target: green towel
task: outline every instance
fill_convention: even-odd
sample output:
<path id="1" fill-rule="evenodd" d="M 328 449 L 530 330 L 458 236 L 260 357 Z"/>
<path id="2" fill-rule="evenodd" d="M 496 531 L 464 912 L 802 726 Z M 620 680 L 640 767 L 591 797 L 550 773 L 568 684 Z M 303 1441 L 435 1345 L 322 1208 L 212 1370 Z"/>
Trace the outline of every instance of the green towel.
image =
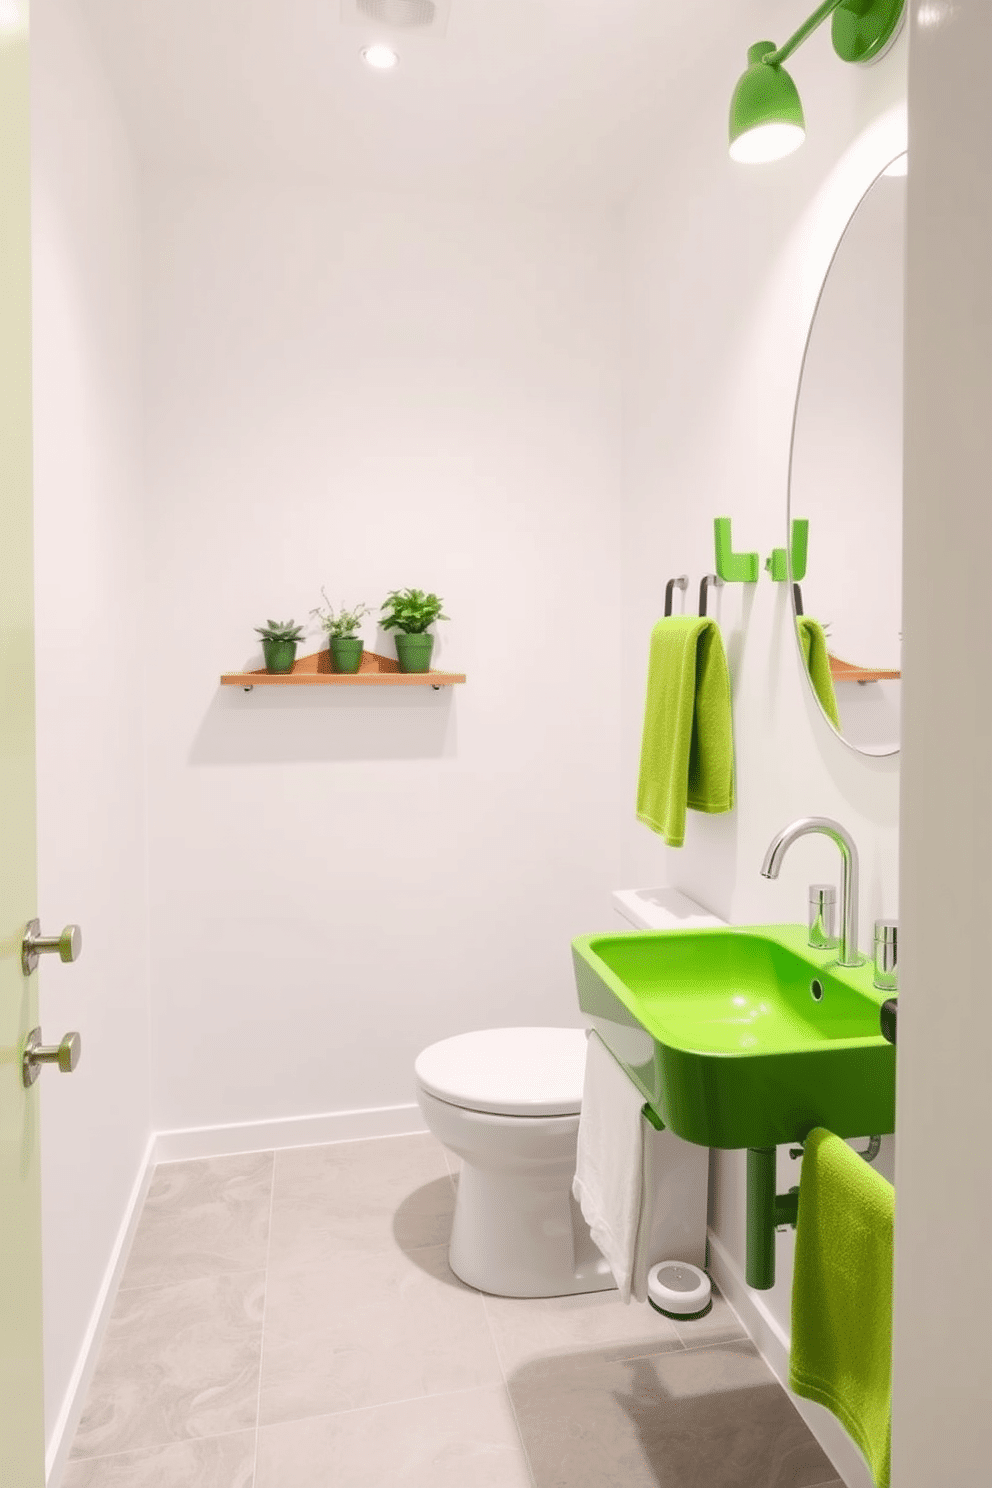
<path id="1" fill-rule="evenodd" d="M 659 620 L 651 636 L 645 712 L 637 801 L 637 819 L 664 837 L 669 846 L 678 847 L 684 843 L 686 807 L 709 813 L 729 812 L 734 804 L 733 748 L 729 673 L 719 626 L 707 617 L 678 616 Z"/>
<path id="2" fill-rule="evenodd" d="M 824 711 L 838 732 L 842 731 L 830 667 L 825 635 L 820 623 L 808 616 L 797 617 L 797 629 L 805 663 L 814 691 Z"/>
<path id="3" fill-rule="evenodd" d="M 878 1488 L 889 1488 L 890 1473 L 892 1310 L 894 1189 L 840 1138 L 818 1127 L 806 1139 L 801 1174 L 792 1298 L 791 1387 L 796 1393 L 824 1405 L 836 1415 L 865 1456 Z"/>

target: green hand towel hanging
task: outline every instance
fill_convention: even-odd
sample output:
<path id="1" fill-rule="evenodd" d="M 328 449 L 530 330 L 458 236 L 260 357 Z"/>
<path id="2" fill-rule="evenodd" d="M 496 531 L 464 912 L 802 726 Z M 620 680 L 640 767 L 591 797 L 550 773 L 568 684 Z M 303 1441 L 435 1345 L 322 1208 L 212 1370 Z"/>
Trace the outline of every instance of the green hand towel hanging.
<path id="1" fill-rule="evenodd" d="M 824 631 L 818 621 L 808 616 L 797 617 L 797 630 L 808 674 L 815 693 L 824 711 L 838 732 L 842 731 Z"/>
<path id="2" fill-rule="evenodd" d="M 637 802 L 637 819 L 662 836 L 670 847 L 683 845 L 687 807 L 710 814 L 730 811 L 734 803 L 733 749 L 730 680 L 721 633 L 715 621 L 706 617 L 678 616 L 661 619 L 652 631 Z"/>
<path id="3" fill-rule="evenodd" d="M 823 1405 L 836 1415 L 865 1456 L 878 1488 L 888 1488 L 890 1476 L 892 1309 L 894 1189 L 840 1138 L 819 1127 L 806 1138 L 800 1185 L 792 1299 L 790 1386 L 796 1393 Z"/>

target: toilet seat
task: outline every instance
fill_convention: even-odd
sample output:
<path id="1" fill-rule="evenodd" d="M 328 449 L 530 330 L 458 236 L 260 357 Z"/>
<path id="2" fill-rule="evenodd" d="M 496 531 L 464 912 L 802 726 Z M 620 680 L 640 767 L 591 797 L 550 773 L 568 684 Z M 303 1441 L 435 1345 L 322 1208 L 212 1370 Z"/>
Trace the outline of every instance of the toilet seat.
<path id="1" fill-rule="evenodd" d="M 586 1055 L 586 1034 L 584 1029 L 526 1027 L 485 1030 L 459 1035 L 427 1047 L 416 1060 L 415 1071 L 419 1084 L 429 1094 L 442 1101 L 467 1110 L 498 1115 L 526 1117 L 576 1115 L 580 1112 Z"/>

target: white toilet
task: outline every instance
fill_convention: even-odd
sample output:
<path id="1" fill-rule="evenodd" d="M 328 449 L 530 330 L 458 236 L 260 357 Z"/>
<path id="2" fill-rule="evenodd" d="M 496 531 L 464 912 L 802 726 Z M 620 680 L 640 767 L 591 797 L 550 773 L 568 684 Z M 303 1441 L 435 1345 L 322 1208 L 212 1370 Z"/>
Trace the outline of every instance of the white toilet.
<path id="1" fill-rule="evenodd" d="M 571 1194 L 586 1055 L 586 1035 L 582 1029 L 542 1028 L 504 1028 L 463 1034 L 432 1045 L 421 1053 L 415 1063 L 418 1101 L 430 1131 L 462 1160 L 449 1253 L 450 1269 L 467 1284 L 490 1294 L 521 1297 L 549 1297 L 605 1290 L 616 1284 Z"/>

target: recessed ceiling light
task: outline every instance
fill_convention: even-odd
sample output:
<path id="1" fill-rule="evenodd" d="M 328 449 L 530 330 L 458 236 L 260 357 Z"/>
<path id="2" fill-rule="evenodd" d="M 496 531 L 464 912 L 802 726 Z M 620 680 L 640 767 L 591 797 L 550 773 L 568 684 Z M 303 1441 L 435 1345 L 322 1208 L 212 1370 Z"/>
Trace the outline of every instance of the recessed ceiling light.
<path id="1" fill-rule="evenodd" d="M 391 48 L 382 44 L 374 44 L 362 50 L 361 55 L 365 62 L 371 67 L 382 70 L 389 69 L 396 66 L 399 60 L 398 54 Z"/>

